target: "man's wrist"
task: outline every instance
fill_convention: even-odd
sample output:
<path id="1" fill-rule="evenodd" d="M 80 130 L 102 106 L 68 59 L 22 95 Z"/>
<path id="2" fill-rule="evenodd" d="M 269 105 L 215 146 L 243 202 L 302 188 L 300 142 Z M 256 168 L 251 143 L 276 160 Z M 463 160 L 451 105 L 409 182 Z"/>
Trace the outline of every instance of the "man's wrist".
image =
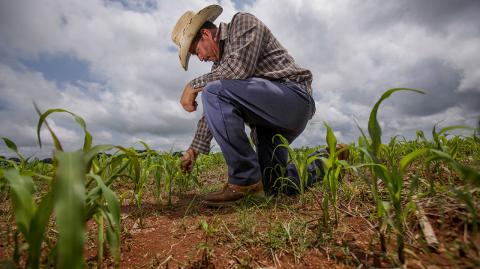
<path id="1" fill-rule="evenodd" d="M 188 150 L 187 148 L 187 153 L 188 151 L 189 155 L 192 155 L 195 160 L 199 154 L 195 149 L 191 148 L 189 148 Z"/>

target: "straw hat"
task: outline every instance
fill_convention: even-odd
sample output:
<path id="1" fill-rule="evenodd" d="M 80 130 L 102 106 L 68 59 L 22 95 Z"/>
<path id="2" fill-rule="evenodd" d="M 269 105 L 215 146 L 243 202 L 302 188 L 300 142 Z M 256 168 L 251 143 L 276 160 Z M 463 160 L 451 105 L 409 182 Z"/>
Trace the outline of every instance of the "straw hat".
<path id="1" fill-rule="evenodd" d="M 182 67 L 186 70 L 188 69 L 188 63 L 190 55 L 189 49 L 194 38 L 202 25 L 207 21 L 213 22 L 222 12 L 222 7 L 218 5 L 209 5 L 196 13 L 192 11 L 188 11 L 183 14 L 177 22 L 172 32 L 171 38 L 176 45 L 179 46 L 179 56 Z"/>

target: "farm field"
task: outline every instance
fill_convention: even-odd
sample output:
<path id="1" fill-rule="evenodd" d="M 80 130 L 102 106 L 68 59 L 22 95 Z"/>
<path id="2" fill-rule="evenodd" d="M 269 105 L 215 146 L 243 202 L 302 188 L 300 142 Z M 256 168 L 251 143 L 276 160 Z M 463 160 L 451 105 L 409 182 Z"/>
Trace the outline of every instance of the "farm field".
<path id="1" fill-rule="evenodd" d="M 6 268 L 85 268 L 328 268 L 478 268 L 480 264 L 479 208 L 480 188 L 480 140 L 477 130 L 467 126 L 434 126 L 430 139 L 420 130 L 414 140 L 407 140 L 400 136 L 381 141 L 381 128 L 376 116 L 381 117 L 380 103 L 394 94 L 418 94 L 409 89 L 393 89 L 386 92 L 373 107 L 367 127 L 363 127 L 358 141 L 348 145 L 348 159 L 338 158 L 346 152 L 337 151 L 334 130 L 325 123 L 327 145 L 309 148 L 295 149 L 283 143 L 299 173 L 301 183 L 296 196 L 276 195 L 258 199 L 247 197 L 232 207 L 208 208 L 201 203 L 201 196 L 210 191 L 220 189 L 227 180 L 227 168 L 221 152 L 200 156 L 192 173 L 186 176 L 179 169 L 179 155 L 155 151 L 144 142 L 141 150 L 111 145 L 94 145 L 86 124 L 80 116 L 61 109 L 39 112 L 38 130 L 48 128 L 56 148 L 51 162 L 25 158 L 18 150 L 13 138 L 3 138 L 2 142 L 16 155 L 17 159 L 0 158 L 0 265 Z M 48 125 L 47 118 L 54 113 L 69 113 L 85 132 L 84 147 L 76 152 L 63 152 L 60 139 Z M 320 162 L 325 170 L 322 179 L 315 187 L 307 189 L 304 184 L 308 178 L 306 167 L 313 162 Z M 328 148 L 328 154 L 316 154 L 318 148 Z M 465 136 L 457 133 L 466 130 L 474 134 Z M 289 184 L 288 178 L 282 178 L 278 184 Z"/>

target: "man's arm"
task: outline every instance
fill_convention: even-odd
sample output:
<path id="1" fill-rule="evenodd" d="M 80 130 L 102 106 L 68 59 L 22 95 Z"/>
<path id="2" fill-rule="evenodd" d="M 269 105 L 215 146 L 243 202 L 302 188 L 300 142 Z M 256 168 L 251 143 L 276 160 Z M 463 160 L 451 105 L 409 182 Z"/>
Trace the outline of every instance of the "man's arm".
<path id="1" fill-rule="evenodd" d="M 183 172 L 191 172 L 198 156 L 201 153 L 207 154 L 210 150 L 210 145 L 212 138 L 212 134 L 208 128 L 206 120 L 204 116 L 202 116 L 197 125 L 197 130 L 191 145 L 184 154 L 181 158 L 181 168 Z"/>
<path id="2" fill-rule="evenodd" d="M 182 106 L 187 112 L 191 112 L 196 111 L 197 107 L 196 96 L 197 98 L 198 93 L 202 91 L 203 89 L 204 88 L 199 88 L 193 89 L 190 84 L 187 84 L 184 89 L 181 97 L 180 102 Z"/>
<path id="3" fill-rule="evenodd" d="M 201 119 L 199 121 L 197 125 L 197 129 L 193 140 L 190 147 L 191 148 L 198 154 L 201 153 L 205 154 L 209 153 L 210 149 L 210 144 L 213 136 L 212 135 L 208 127 L 206 119 L 204 115 L 203 115 Z"/>
<path id="4" fill-rule="evenodd" d="M 234 17 L 231 26 L 231 39 L 224 50 L 226 54 L 219 64 L 215 66 L 211 72 L 201 76 L 191 81 L 190 85 L 194 88 L 204 87 L 208 82 L 225 79 L 245 79 L 251 77 L 255 71 L 262 47 L 262 43 L 266 28 L 264 24 L 251 14 L 239 14 Z"/>

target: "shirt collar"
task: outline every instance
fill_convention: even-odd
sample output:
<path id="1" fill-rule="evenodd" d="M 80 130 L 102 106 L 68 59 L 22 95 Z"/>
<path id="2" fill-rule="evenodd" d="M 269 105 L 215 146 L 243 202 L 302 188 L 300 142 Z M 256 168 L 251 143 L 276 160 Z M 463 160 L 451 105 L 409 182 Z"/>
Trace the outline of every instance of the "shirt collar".
<path id="1" fill-rule="evenodd" d="M 221 24 L 220 22 L 216 36 L 217 40 L 219 40 L 219 54 L 220 58 L 219 61 L 221 61 L 223 54 L 224 49 L 224 45 L 225 41 L 227 38 L 228 30 L 227 32 L 228 26 L 227 24 L 222 22 Z"/>
<path id="2" fill-rule="evenodd" d="M 219 37 L 221 41 L 227 39 L 227 33 L 228 35 L 227 28 L 227 24 L 222 22 L 219 25 L 219 35 L 220 35 Z"/>

